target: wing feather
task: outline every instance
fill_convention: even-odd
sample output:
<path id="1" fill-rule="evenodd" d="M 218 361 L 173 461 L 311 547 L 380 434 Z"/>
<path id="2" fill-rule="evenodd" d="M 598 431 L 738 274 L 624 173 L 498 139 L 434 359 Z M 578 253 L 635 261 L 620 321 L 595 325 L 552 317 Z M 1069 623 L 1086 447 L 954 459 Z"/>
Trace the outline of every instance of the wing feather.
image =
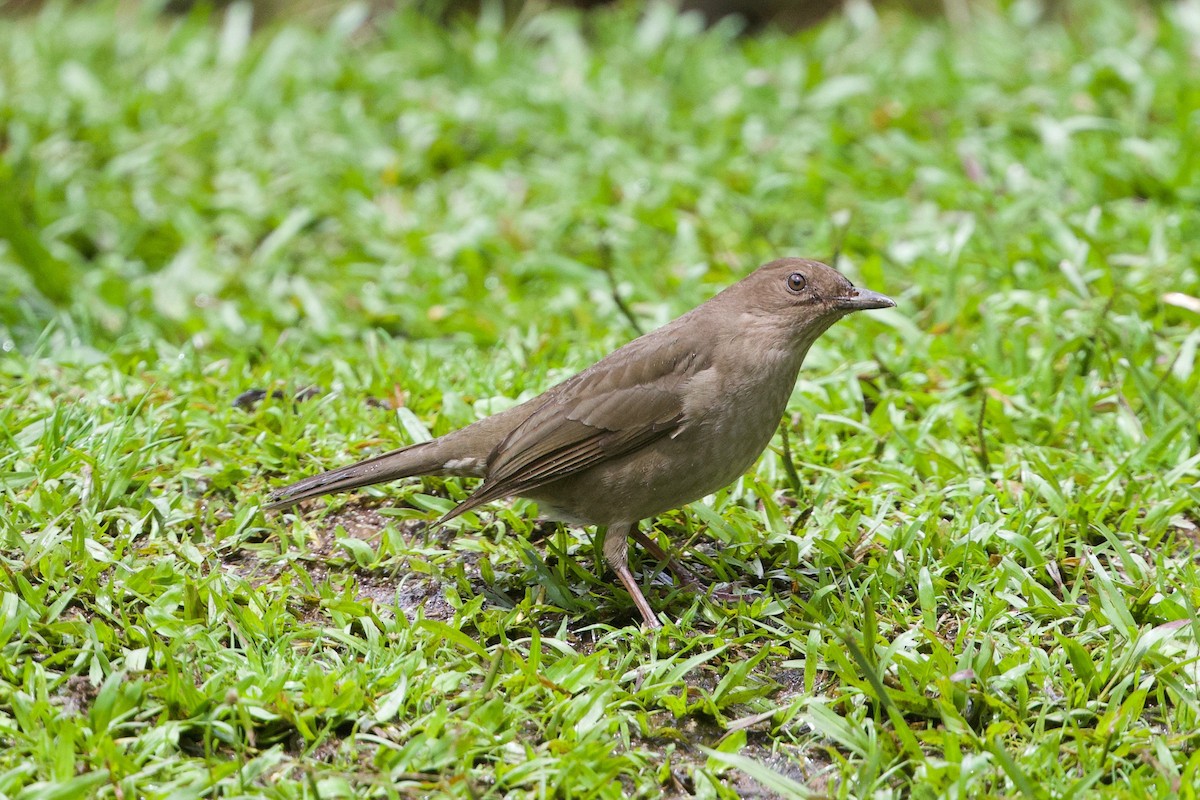
<path id="1" fill-rule="evenodd" d="M 490 455 L 484 481 L 470 497 L 442 518 L 442 522 L 492 500 L 525 492 L 627 454 L 674 433 L 686 425 L 683 388 L 694 375 L 711 366 L 711 362 L 676 340 L 649 342 L 638 339 L 547 393 L 544 403 L 498 445 Z"/>

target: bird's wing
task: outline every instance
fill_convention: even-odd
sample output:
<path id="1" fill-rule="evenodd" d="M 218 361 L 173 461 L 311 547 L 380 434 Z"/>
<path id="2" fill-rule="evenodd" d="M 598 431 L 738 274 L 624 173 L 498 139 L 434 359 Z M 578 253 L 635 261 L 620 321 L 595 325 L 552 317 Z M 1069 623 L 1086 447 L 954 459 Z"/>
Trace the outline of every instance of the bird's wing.
<path id="1" fill-rule="evenodd" d="M 692 376 L 710 366 L 710 359 L 673 338 L 654 342 L 634 341 L 547 393 L 544 403 L 498 445 L 490 457 L 485 480 L 468 499 L 443 517 L 442 522 L 497 498 L 519 494 L 634 451 L 676 431 L 685 424 L 683 387 Z"/>

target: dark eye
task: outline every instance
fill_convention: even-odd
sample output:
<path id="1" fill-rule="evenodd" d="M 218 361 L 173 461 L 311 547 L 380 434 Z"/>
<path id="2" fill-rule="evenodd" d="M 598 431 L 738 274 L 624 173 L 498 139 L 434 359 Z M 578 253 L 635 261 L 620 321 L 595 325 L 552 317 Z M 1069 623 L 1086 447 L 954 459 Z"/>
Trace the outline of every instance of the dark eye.
<path id="1" fill-rule="evenodd" d="M 789 291 L 797 294 L 804 290 L 806 286 L 806 279 L 802 273 L 794 272 L 787 277 L 787 286 Z"/>

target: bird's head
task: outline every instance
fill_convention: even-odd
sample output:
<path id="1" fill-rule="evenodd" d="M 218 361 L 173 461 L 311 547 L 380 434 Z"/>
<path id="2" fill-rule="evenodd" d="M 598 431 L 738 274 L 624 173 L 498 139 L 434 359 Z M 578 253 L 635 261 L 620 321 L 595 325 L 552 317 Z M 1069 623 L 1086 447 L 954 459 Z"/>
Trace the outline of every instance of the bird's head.
<path id="1" fill-rule="evenodd" d="M 882 294 L 855 286 L 837 270 L 817 261 L 799 258 L 783 258 L 764 265 L 713 299 L 740 312 L 739 316 L 750 326 L 764 325 L 806 339 L 809 343 L 840 318 L 855 311 L 895 307 L 896 303 Z"/>

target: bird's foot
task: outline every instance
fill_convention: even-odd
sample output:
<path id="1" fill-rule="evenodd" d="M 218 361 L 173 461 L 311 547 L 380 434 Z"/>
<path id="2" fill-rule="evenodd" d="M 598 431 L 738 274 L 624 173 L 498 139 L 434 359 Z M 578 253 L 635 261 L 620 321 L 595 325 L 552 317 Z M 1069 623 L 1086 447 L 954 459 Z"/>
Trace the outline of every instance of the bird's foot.
<path id="1" fill-rule="evenodd" d="M 710 585 L 705 592 L 706 596 L 711 600 L 723 603 L 732 603 L 743 599 L 748 600 L 753 599 L 758 593 L 752 590 L 740 581 L 734 581 Z"/>

